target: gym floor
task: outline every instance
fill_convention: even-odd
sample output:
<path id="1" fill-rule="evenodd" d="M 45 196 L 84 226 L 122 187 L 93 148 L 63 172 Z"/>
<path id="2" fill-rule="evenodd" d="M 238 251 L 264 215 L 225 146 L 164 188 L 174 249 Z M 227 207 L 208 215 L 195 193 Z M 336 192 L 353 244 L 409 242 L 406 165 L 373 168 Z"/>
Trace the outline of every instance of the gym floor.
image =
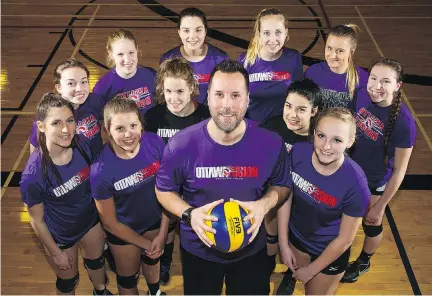
<path id="1" fill-rule="evenodd" d="M 383 56 L 394 58 L 405 66 L 406 75 L 403 98 L 416 119 L 418 135 L 406 177 L 398 194 L 394 197 L 386 211 L 383 243 L 372 259 L 372 269 L 354 284 L 340 284 L 336 294 L 432 294 L 432 223 L 430 218 L 432 214 L 432 169 L 432 107 L 430 95 L 432 91 L 432 60 L 430 53 L 432 42 L 432 3 L 428 0 L 383 0 L 379 1 L 367 0 L 256 0 L 243 1 L 227 0 L 186 0 L 180 1 L 156 0 L 75 0 L 71 1 L 49 0 L 6 0 L 1 3 L 2 30 L 1 73 L 1 142 L 2 146 L 1 167 L 2 178 L 1 209 L 1 294 L 55 294 L 55 277 L 46 260 L 43 249 L 35 235 L 20 197 L 19 180 L 29 154 L 28 140 L 36 104 L 44 93 L 54 90 L 52 81 L 54 67 L 67 58 L 74 57 L 83 61 L 90 71 L 91 88 L 105 73 L 106 41 L 109 33 L 119 28 L 129 29 L 135 34 L 141 51 L 140 63 L 157 69 L 160 55 L 180 43 L 175 24 L 179 12 L 186 7 L 195 6 L 206 13 L 209 22 L 208 41 L 227 52 L 233 60 L 246 50 L 252 35 L 254 18 L 263 8 L 276 7 L 283 11 L 290 21 L 288 46 L 302 52 L 304 68 L 323 59 L 326 32 L 336 24 L 356 23 L 362 30 L 361 37 L 355 56 L 355 64 L 367 68 L 374 59 Z M 171 283 L 162 289 L 169 294 L 183 294 L 181 267 L 177 243 L 175 251 Z M 91 294 L 92 286 L 80 261 L 80 281 L 76 294 Z M 271 279 L 272 294 L 279 284 L 286 267 L 279 263 Z M 351 252 L 353 260 L 359 253 L 364 239 L 360 228 Z M 108 270 L 110 291 L 117 292 L 115 275 Z M 142 294 L 148 290 L 143 277 L 138 285 Z M 302 284 L 297 284 L 295 294 L 305 293 Z"/>

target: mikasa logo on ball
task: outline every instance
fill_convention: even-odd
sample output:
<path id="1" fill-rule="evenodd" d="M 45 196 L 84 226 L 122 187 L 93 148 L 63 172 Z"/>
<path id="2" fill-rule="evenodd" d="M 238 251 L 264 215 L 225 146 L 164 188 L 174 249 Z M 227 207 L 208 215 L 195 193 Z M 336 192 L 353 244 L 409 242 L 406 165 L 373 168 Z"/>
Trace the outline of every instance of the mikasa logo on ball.
<path id="1" fill-rule="evenodd" d="M 233 179 L 254 178 L 258 178 L 258 167 L 252 166 L 219 166 L 217 167 L 196 167 L 195 172 L 196 170 L 196 177 L 202 179 Z"/>

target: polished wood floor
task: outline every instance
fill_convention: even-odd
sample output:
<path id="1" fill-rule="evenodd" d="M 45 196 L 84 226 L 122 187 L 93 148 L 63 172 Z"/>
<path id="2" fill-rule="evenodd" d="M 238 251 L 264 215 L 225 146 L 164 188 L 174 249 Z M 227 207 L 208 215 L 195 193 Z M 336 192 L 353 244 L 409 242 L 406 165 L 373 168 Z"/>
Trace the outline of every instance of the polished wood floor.
<path id="1" fill-rule="evenodd" d="M 29 154 L 27 141 L 36 105 L 42 94 L 52 90 L 52 75 L 55 65 L 68 57 L 75 57 L 83 61 L 91 71 L 92 85 L 107 71 L 104 67 L 106 38 L 109 33 L 118 28 L 129 28 L 136 36 L 141 50 L 140 63 L 157 69 L 160 55 L 180 42 L 172 18 L 186 6 L 197 6 L 207 14 L 209 21 L 209 42 L 225 50 L 234 59 L 245 49 L 251 36 L 254 16 L 263 8 L 274 6 L 280 8 L 290 20 L 290 39 L 287 45 L 302 52 L 305 69 L 316 59 L 322 59 L 324 50 L 323 36 L 330 26 L 343 23 L 355 23 L 362 28 L 361 38 L 355 57 L 356 64 L 366 67 L 381 54 L 402 61 L 408 75 L 404 86 L 405 100 L 417 120 L 418 133 L 416 145 L 402 189 L 392 201 L 384 223 L 384 241 L 372 261 L 372 269 L 356 283 L 339 285 L 337 294 L 432 294 L 432 221 L 432 177 L 432 105 L 430 96 L 432 92 L 432 60 L 430 56 L 432 17 L 432 3 L 428 0 L 403 1 L 399 0 L 274 0 L 214 0 L 152 1 L 116 0 L 70 1 L 48 0 L 6 0 L 1 3 L 2 26 L 1 77 L 1 108 L 2 154 L 1 159 L 2 181 L 1 212 L 1 294 L 55 294 L 55 277 L 48 265 L 41 247 L 30 225 L 20 197 L 18 185 L 19 178 Z M 182 294 L 182 276 L 177 248 L 174 257 L 172 282 L 163 290 L 170 294 Z M 80 261 L 81 280 L 77 289 L 77 294 L 91 294 L 91 284 Z M 272 289 L 278 286 L 286 267 L 279 263 L 271 281 Z M 360 252 L 363 234 L 360 229 L 352 249 L 353 258 Z M 108 272 L 111 282 L 108 288 L 117 293 L 114 273 Z M 139 285 L 142 295 L 147 289 L 143 278 Z M 296 294 L 304 293 L 303 285 L 297 284 Z"/>

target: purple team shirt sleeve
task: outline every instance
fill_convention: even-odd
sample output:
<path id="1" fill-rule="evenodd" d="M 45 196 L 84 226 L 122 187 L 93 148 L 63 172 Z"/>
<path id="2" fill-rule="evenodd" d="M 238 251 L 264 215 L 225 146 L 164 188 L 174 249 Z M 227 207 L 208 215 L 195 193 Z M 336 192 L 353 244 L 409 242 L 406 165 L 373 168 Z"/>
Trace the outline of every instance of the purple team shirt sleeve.
<path id="1" fill-rule="evenodd" d="M 273 186 L 290 187 L 292 182 L 291 177 L 289 173 L 290 162 L 289 160 L 290 158 L 283 142 L 281 140 L 281 148 L 279 154 L 279 156 L 274 167 L 271 175 L 268 181 L 269 185 Z"/>
<path id="2" fill-rule="evenodd" d="M 161 165 L 156 177 L 156 187 L 159 191 L 170 192 L 179 192 L 183 183 L 184 178 L 183 177 L 181 164 L 182 160 L 181 159 L 179 163 L 179 158 L 174 155 L 172 149 L 169 144 L 165 147 L 161 163 Z"/>
<path id="3" fill-rule="evenodd" d="M 244 66 L 245 54 L 246 53 L 241 53 L 237 58 L 236 60 L 239 62 Z"/>
<path id="4" fill-rule="evenodd" d="M 97 162 L 91 166 L 90 173 L 90 181 L 92 197 L 97 200 L 105 200 L 110 198 L 114 196 L 114 190 L 113 185 L 108 183 L 105 179 L 103 175 L 103 170 L 102 168 L 104 164 Z"/>
<path id="5" fill-rule="evenodd" d="M 367 179 L 363 179 L 358 183 L 350 190 L 349 190 L 342 203 L 342 211 L 345 215 L 353 217 L 363 217 L 365 214 L 368 207 L 371 194 L 367 183 Z"/>
<path id="6" fill-rule="evenodd" d="M 103 113 L 106 102 L 103 99 L 101 95 L 91 93 L 93 94 L 91 98 L 92 102 L 93 105 L 96 110 L 98 110 L 99 121 L 103 121 L 104 117 L 103 119 L 104 114 Z"/>
<path id="7" fill-rule="evenodd" d="M 168 59 L 168 56 L 166 52 L 165 54 L 164 54 L 161 56 L 159 64 L 161 64 L 166 60 Z"/>
<path id="8" fill-rule="evenodd" d="M 301 54 L 298 54 L 296 57 L 295 62 L 294 60 L 295 65 L 292 78 L 292 81 L 295 81 L 303 79 L 304 76 L 303 71 L 302 57 Z"/>
<path id="9" fill-rule="evenodd" d="M 93 89 L 92 93 L 97 95 L 101 98 L 102 104 L 102 106 L 106 106 L 105 105 L 111 98 L 107 98 L 109 91 L 110 93 L 110 87 L 112 83 L 111 79 L 112 75 L 111 70 L 105 74 L 96 84 Z"/>
<path id="10" fill-rule="evenodd" d="M 395 147 L 398 148 L 410 148 L 414 146 L 416 138 L 416 127 L 414 119 L 411 117 L 405 116 L 403 116 L 399 118 L 400 122 L 399 124 L 400 128 L 395 132 L 393 133 L 391 137 Z"/>
<path id="11" fill-rule="evenodd" d="M 293 181 L 291 171 L 292 173 L 293 159 L 293 152 L 295 145 L 295 143 L 291 148 L 290 152 L 286 152 L 288 153 L 287 160 L 287 165 L 285 173 L 287 177 L 287 187 L 292 188 L 293 186 Z"/>
<path id="12" fill-rule="evenodd" d="M 20 189 L 23 201 L 29 208 L 34 206 L 43 202 L 44 195 L 43 192 L 43 188 L 41 188 L 40 184 L 36 183 L 37 182 L 32 182 L 31 177 L 33 176 L 25 174 L 24 174 L 23 173 L 22 178 L 20 185 Z"/>

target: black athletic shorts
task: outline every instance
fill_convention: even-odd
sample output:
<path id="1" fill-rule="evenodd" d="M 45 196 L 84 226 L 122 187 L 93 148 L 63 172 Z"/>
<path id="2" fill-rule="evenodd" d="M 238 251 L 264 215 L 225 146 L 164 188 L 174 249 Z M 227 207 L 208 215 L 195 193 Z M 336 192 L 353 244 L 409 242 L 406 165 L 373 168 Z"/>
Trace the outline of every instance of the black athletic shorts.
<path id="1" fill-rule="evenodd" d="M 127 242 L 118 237 L 111 233 L 106 230 L 105 229 L 106 234 L 106 238 L 109 243 L 116 245 L 129 245 L 131 244 Z M 157 223 L 145 231 L 139 234 L 141 235 L 146 232 L 158 229 L 160 228 L 161 221 L 159 220 Z"/>
<path id="2" fill-rule="evenodd" d="M 381 196 L 383 193 L 387 184 L 385 184 L 383 185 L 378 187 L 369 185 L 368 186 L 372 196 L 373 195 Z"/>
<path id="3" fill-rule="evenodd" d="M 68 243 L 60 243 L 56 242 L 56 244 L 61 250 L 65 250 L 70 248 L 74 246 L 82 237 L 81 238 L 74 242 Z M 94 227 L 100 222 L 99 218 L 98 217 L 90 228 L 89 231 Z M 86 232 L 83 236 L 88 233 Z"/>
<path id="4" fill-rule="evenodd" d="M 322 270 L 320 272 L 327 275 L 336 275 L 342 273 L 343 271 L 344 273 L 347 268 L 349 261 L 351 246 L 348 249 L 334 261 Z M 310 253 L 295 236 L 290 233 L 289 236 L 289 242 L 296 248 L 302 252 L 307 254 L 311 256 L 311 263 L 319 257 L 319 255 L 315 255 Z"/>

